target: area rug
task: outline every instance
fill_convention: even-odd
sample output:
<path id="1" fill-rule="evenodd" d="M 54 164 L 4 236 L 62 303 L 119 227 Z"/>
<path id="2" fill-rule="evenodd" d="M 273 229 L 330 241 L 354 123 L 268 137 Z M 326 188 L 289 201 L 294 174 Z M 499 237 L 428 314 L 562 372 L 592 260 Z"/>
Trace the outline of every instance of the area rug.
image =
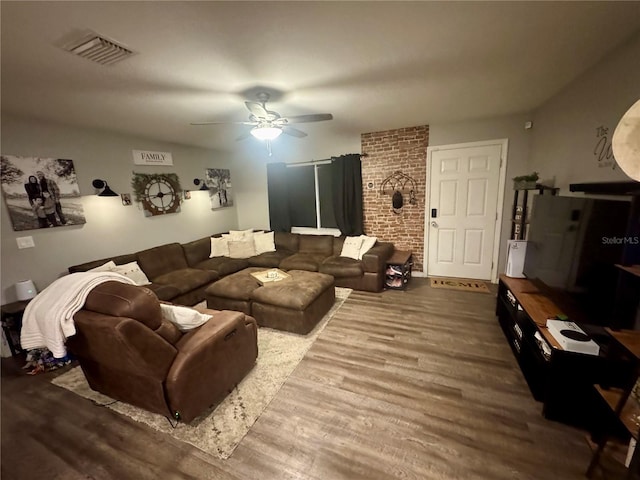
<path id="1" fill-rule="evenodd" d="M 477 292 L 484 293 L 491 293 L 486 283 L 482 281 L 478 280 L 440 277 L 438 278 L 430 278 L 430 286 L 434 288 L 451 289 L 456 290 Z"/>
<path id="2" fill-rule="evenodd" d="M 178 423 L 177 427 L 173 428 L 166 417 L 151 413 L 122 402 L 116 402 L 112 399 L 90 389 L 80 367 L 76 367 L 52 380 L 52 383 L 69 390 L 100 405 L 105 406 L 121 414 L 148 425 L 156 430 L 166 433 L 177 439 L 193 445 L 203 451 L 222 459 L 228 458 L 274 397 L 336 312 L 351 293 L 351 289 L 336 287 L 336 301 L 331 309 L 311 332 L 305 336 L 264 328 L 258 329 L 258 341 L 259 355 L 256 365 L 243 381 L 219 404 L 188 424 Z"/>

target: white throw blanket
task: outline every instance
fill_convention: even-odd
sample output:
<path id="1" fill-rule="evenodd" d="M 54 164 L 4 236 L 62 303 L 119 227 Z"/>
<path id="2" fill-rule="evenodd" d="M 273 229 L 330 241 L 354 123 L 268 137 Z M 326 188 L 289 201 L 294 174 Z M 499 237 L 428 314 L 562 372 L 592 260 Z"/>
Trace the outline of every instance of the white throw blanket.
<path id="1" fill-rule="evenodd" d="M 76 333 L 73 317 L 82 307 L 90 291 L 98 285 L 108 281 L 118 281 L 124 283 L 135 284 L 132 280 L 120 274 L 109 272 L 82 272 L 68 275 L 56 280 L 35 297 L 27 306 L 24 313 L 20 339 L 22 348 L 26 350 L 45 347 L 49 349 L 55 358 L 63 358 L 66 354 L 65 340 Z"/>

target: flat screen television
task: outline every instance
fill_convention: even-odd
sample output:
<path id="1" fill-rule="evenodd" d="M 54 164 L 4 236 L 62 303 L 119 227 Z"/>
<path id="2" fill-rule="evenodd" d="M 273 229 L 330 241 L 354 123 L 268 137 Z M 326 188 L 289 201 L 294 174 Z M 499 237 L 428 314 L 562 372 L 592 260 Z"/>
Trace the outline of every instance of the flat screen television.
<path id="1" fill-rule="evenodd" d="M 537 195 L 533 200 L 532 210 L 528 230 L 528 240 L 524 266 L 524 275 L 554 300 L 573 321 L 617 328 L 631 328 L 634 319 L 616 318 L 615 300 L 619 271 L 615 265 L 637 263 L 640 256 L 639 237 L 630 235 L 631 227 L 630 215 L 631 201 L 547 195 Z"/>

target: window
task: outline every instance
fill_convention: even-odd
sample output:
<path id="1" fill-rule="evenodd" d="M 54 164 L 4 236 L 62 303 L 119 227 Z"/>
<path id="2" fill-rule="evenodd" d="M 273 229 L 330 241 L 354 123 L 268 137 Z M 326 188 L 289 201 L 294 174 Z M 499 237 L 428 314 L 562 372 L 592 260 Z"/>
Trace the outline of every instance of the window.
<path id="1" fill-rule="evenodd" d="M 331 161 L 301 164 L 267 163 L 267 176 L 270 222 L 271 228 L 276 231 L 291 231 L 292 227 L 320 229 L 328 229 L 341 232 L 345 235 L 361 235 L 363 228 L 362 199 L 362 183 L 360 154 L 350 154 L 337 157 L 332 157 Z"/>
<path id="2" fill-rule="evenodd" d="M 298 227 L 329 228 L 337 228 L 333 207 L 333 199 L 331 177 L 331 164 L 329 162 L 313 165 L 296 165 L 288 166 L 286 170 L 288 182 L 289 204 L 291 225 Z"/>

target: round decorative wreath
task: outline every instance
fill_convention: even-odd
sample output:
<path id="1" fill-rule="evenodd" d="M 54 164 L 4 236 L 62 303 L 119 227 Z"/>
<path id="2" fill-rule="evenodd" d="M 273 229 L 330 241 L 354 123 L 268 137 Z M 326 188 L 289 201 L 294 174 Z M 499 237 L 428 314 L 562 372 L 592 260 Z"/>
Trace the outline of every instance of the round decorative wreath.
<path id="1" fill-rule="evenodd" d="M 174 173 L 162 174 L 151 174 L 135 173 L 134 171 L 132 182 L 132 186 L 135 202 L 141 202 L 145 197 L 145 188 L 148 183 L 155 180 L 163 180 L 171 184 L 176 193 L 182 192 L 178 176 Z M 180 200 L 182 200 L 182 196 L 180 194 Z"/>

